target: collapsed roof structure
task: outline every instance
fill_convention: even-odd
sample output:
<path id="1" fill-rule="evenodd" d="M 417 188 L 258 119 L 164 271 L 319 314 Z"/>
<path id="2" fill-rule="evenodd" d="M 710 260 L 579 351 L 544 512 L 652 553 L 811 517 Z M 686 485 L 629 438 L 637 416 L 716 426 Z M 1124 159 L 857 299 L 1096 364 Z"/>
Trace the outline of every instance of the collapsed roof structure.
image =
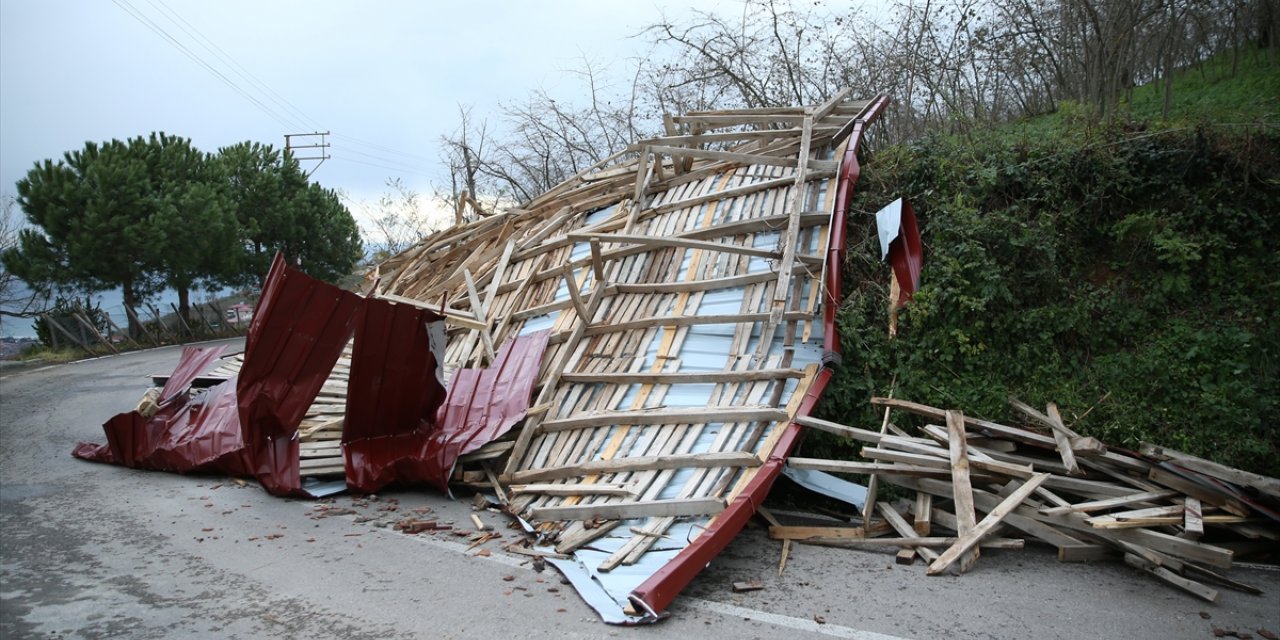
<path id="1" fill-rule="evenodd" d="M 309 495 L 303 476 L 337 476 L 359 491 L 374 491 L 389 483 L 426 483 L 445 489 L 459 462 L 479 465 L 471 477 L 484 480 L 537 540 L 535 550 L 564 573 L 608 623 L 656 621 L 682 588 L 730 542 L 763 500 L 799 434 L 796 418 L 810 413 L 831 374 L 823 366 L 840 351 L 835 325 L 846 207 L 858 175 L 857 151 L 864 128 L 878 117 L 889 99 L 851 100 L 847 88 L 821 105 L 699 112 L 667 118 L 667 135 L 638 142 L 520 207 L 434 234 L 370 272 L 364 298 L 321 284 L 277 262 L 264 288 L 242 361 L 223 370 L 235 375 L 194 402 L 181 393 L 218 354 L 191 349 L 150 407 L 118 416 L 106 425 L 108 444 L 77 448 L 79 457 L 152 468 L 254 475 L 276 495 Z"/>
<path id="2" fill-rule="evenodd" d="M 699 112 L 668 119 L 668 136 L 646 140 L 570 179 L 517 210 L 438 233 L 384 263 L 374 275 L 373 297 L 445 306 L 446 322 L 452 324 L 444 360 L 446 367 L 488 363 L 496 346 L 513 337 L 550 329 L 550 339 L 529 417 L 507 450 L 498 480 L 509 494 L 510 511 L 532 524 L 556 555 L 552 560 L 608 622 L 627 622 L 656 617 L 692 577 L 724 548 L 764 499 L 797 435 L 794 417 L 810 412 L 829 375 L 821 366 L 839 350 L 834 321 L 838 299 L 845 210 L 858 173 L 856 152 L 864 127 L 879 115 L 888 99 L 848 100 L 848 89 L 820 106 Z"/>

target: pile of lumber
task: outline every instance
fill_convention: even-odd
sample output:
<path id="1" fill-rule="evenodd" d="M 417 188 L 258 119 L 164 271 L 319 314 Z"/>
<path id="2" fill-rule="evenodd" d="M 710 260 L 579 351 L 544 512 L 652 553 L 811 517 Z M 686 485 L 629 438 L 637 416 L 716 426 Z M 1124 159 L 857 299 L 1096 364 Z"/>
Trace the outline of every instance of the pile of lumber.
<path id="1" fill-rule="evenodd" d="M 346 401 L 347 382 L 349 378 L 352 352 L 349 343 L 332 370 L 316 398 L 308 409 L 298 429 L 300 468 L 301 476 L 331 479 L 343 477 L 345 473 L 341 442 Z M 195 387 L 209 386 L 238 375 L 244 360 L 244 353 L 226 355 L 214 369 L 197 379 Z M 148 394 L 158 396 L 158 387 L 164 385 L 165 376 L 153 376 L 153 382 L 159 386 Z M 197 393 L 199 389 L 193 388 L 191 393 Z"/>
<path id="2" fill-rule="evenodd" d="M 869 475 L 871 480 L 863 511 L 865 526 L 824 532 L 812 528 L 774 527 L 774 537 L 841 540 L 900 547 L 898 562 L 909 565 L 917 555 L 927 563 L 929 575 L 972 569 L 983 548 L 1020 548 L 1028 538 L 1057 547 L 1060 561 L 1089 561 L 1119 554 L 1127 564 L 1208 601 L 1217 601 L 1219 586 L 1258 594 L 1259 590 L 1224 576 L 1238 554 L 1273 553 L 1280 538 L 1280 480 L 1239 470 L 1162 447 L 1143 443 L 1140 453 L 1122 452 L 1068 429 L 1053 403 L 1042 412 L 1015 399 L 1010 402 L 1036 428 L 1020 428 L 969 417 L 962 413 L 889 398 L 874 398 L 871 403 L 886 409 L 881 431 L 865 430 L 812 418 L 799 418 L 803 425 L 863 442 L 862 462 L 791 457 L 787 463 L 794 468 Z M 887 482 L 915 492 L 914 500 L 899 501 L 898 506 L 877 500 L 878 482 Z M 890 422 L 892 410 L 915 414 L 933 421 L 911 434 Z"/>

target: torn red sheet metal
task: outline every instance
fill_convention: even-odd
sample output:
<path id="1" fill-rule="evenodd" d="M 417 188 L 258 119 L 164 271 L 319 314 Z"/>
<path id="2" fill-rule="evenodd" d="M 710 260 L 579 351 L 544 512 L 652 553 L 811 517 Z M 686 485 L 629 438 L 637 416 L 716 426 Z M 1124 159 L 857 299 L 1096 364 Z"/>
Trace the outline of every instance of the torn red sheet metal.
<path id="1" fill-rule="evenodd" d="M 432 473 L 423 469 L 420 461 L 425 455 L 424 447 L 434 426 L 434 415 L 442 404 L 446 393 L 437 376 L 438 361 L 430 341 L 429 324 L 443 319 L 440 315 L 421 309 L 374 299 L 367 301 L 356 327 L 342 438 L 347 483 L 358 491 L 372 493 L 393 482 L 411 483 L 424 482 Z"/>
<path id="2" fill-rule="evenodd" d="M 904 198 L 902 202 L 900 229 L 898 235 L 890 244 L 888 257 L 901 289 L 901 295 L 899 299 L 899 306 L 905 305 L 919 288 L 920 276 L 923 260 L 923 248 L 916 217 L 909 201 Z"/>
<path id="3" fill-rule="evenodd" d="M 513 339 L 502 347 L 490 368 L 458 370 L 448 393 L 439 382 L 429 327 L 443 317 L 417 307 L 364 299 L 288 268 L 278 255 L 268 276 L 247 340 L 245 358 L 239 376 L 189 400 L 187 392 L 193 380 L 218 358 L 225 347 L 187 349 L 162 392 L 159 412 L 149 419 L 134 411 L 118 415 L 105 423 L 106 445 L 80 444 L 73 453 L 76 457 L 134 467 L 182 472 L 203 471 L 255 476 L 272 495 L 307 497 L 301 479 L 297 429 L 354 332 L 353 352 L 342 440 L 348 485 L 369 493 L 392 482 L 429 484 L 444 491 L 459 457 L 503 435 L 525 416 L 550 334 L 549 330 Z"/>
<path id="4" fill-rule="evenodd" d="M 231 475 L 246 475 L 248 468 L 239 423 L 234 380 L 224 382 L 193 398 L 186 393 L 192 381 L 226 351 L 226 346 L 185 348 L 176 369 L 161 393 L 159 407 L 150 418 L 134 411 L 116 415 L 103 425 L 107 443 L 99 445 L 81 443 L 72 454 L 88 460 L 121 464 L 129 467 L 181 472 L 219 472 Z"/>
<path id="5" fill-rule="evenodd" d="M 426 483 L 448 493 L 448 482 L 459 457 L 501 436 L 525 417 L 550 334 L 549 330 L 511 339 L 501 347 L 491 366 L 485 369 L 463 369 L 455 372 L 443 403 L 431 408 L 434 416 L 418 418 L 416 426 L 411 419 L 401 421 L 397 431 L 379 423 L 377 403 L 357 402 L 357 398 L 370 396 L 370 382 L 362 376 L 358 392 L 356 368 L 363 352 L 357 347 L 353 364 L 344 443 L 348 482 L 352 487 L 365 492 L 374 492 L 391 483 Z M 423 357 L 424 351 L 417 354 L 402 354 L 410 359 Z M 411 387 L 396 391 L 413 393 Z M 357 344 L 363 339 L 357 332 Z M 431 387 L 424 379 L 422 386 Z"/>
<path id="6" fill-rule="evenodd" d="M 681 590 L 729 544 L 763 502 L 802 431 L 799 424 L 791 422 L 778 427 L 786 429 L 768 455 L 765 463 L 743 490 L 712 522 L 706 530 L 631 593 L 630 598 L 637 610 L 644 611 L 654 620 L 672 603 Z M 845 253 L 844 238 L 848 205 L 859 173 L 855 167 L 847 168 L 842 165 L 851 157 L 846 152 L 839 174 L 840 183 L 837 187 L 837 206 L 842 193 L 845 205 L 836 207 L 831 225 L 827 273 L 829 296 L 824 314 L 825 346 L 828 352 L 838 353 L 839 341 L 833 338 L 838 332 L 834 310 L 841 297 L 840 269 Z M 873 122 L 888 104 L 888 96 L 879 96 L 854 124 L 847 148 L 855 151 L 860 143 L 865 124 Z M 797 415 L 809 415 L 832 376 L 831 370 L 823 368 L 816 376 L 797 411 Z"/>
<path id="7" fill-rule="evenodd" d="M 246 342 L 245 359 L 238 376 L 237 391 L 243 437 L 253 463 L 252 473 L 269 492 L 275 495 L 305 497 L 310 496 L 301 486 L 297 429 L 351 337 L 356 319 L 364 300 L 355 294 L 315 279 L 286 265 L 282 256 L 277 254 L 265 282 Z"/>

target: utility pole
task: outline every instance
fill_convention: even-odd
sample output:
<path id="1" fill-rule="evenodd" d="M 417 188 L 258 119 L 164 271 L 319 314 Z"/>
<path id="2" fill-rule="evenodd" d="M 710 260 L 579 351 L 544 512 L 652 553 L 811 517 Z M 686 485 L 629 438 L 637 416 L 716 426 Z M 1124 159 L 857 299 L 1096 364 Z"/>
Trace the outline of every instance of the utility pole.
<path id="1" fill-rule="evenodd" d="M 326 150 L 331 146 L 326 139 L 330 132 L 321 132 L 290 134 L 285 134 L 285 150 L 287 154 L 295 150 L 302 149 L 315 149 L 319 150 L 307 153 L 319 154 L 303 157 L 295 157 L 299 162 L 317 160 L 317 164 L 306 173 L 305 177 L 309 178 L 322 163 L 331 157 Z M 296 144 L 291 140 L 295 138 L 303 138 L 302 142 L 310 142 L 313 144 Z M 316 138 L 319 142 L 315 143 Z"/>

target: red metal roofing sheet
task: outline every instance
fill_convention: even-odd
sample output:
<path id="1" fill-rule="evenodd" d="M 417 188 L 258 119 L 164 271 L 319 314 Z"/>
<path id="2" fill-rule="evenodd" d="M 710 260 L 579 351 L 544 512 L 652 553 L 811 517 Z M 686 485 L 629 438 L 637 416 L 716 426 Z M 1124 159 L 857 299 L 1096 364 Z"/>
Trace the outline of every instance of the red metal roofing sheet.
<path id="1" fill-rule="evenodd" d="M 508 340 L 499 351 L 490 367 L 485 369 L 465 369 L 455 372 L 444 402 L 430 408 L 434 416 L 402 421 L 396 429 L 366 429 L 362 425 L 377 421 L 377 405 L 355 402 L 356 368 L 362 353 L 360 345 L 363 335 L 358 333 L 348 399 L 347 427 L 344 443 L 348 483 L 360 491 L 373 492 L 393 482 L 430 484 L 447 493 L 449 478 L 459 457 L 501 436 L 525 416 L 549 336 L 549 330 Z M 399 356 L 431 363 L 427 373 L 434 371 L 434 361 L 429 359 L 429 352 L 411 353 L 407 351 Z M 370 381 L 362 376 L 360 396 L 369 395 Z M 373 433 L 372 437 L 353 436 L 350 430 L 354 427 L 361 433 Z M 431 374 L 429 382 L 423 377 L 423 387 L 431 388 L 435 377 Z M 412 386 L 400 389 L 412 396 Z"/>
<path id="2" fill-rule="evenodd" d="M 108 442 L 101 445 L 82 443 L 72 452 L 75 456 L 94 461 L 116 463 L 131 467 L 181 472 L 218 471 L 234 475 L 245 475 L 248 469 L 239 424 L 234 381 L 224 382 L 191 399 L 186 394 L 189 384 L 225 350 L 225 346 L 203 348 L 187 347 L 162 393 L 159 409 L 149 419 L 134 410 L 116 415 L 102 425 Z"/>

